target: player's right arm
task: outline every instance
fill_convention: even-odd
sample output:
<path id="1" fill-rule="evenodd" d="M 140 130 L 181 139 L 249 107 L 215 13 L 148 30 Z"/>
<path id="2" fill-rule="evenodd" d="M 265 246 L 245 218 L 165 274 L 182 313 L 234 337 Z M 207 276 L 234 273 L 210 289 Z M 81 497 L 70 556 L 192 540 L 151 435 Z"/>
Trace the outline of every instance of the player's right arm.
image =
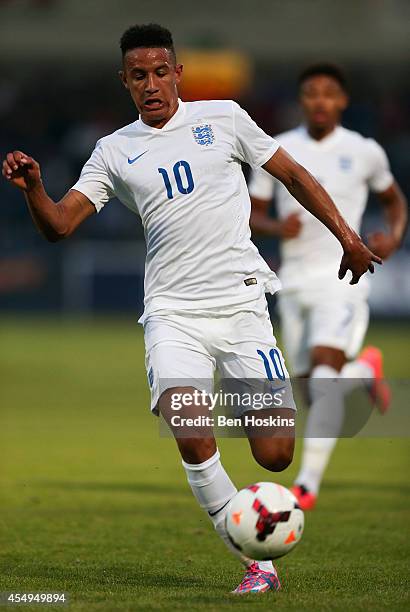
<path id="1" fill-rule="evenodd" d="M 40 164 L 35 160 L 21 151 L 16 151 L 7 154 L 3 162 L 2 175 L 11 183 L 22 190 L 35 225 L 47 240 L 54 242 L 70 236 L 84 220 L 96 212 L 95 207 L 87 197 L 79 191 L 71 190 L 58 202 L 54 202 L 46 193 L 41 178 Z"/>

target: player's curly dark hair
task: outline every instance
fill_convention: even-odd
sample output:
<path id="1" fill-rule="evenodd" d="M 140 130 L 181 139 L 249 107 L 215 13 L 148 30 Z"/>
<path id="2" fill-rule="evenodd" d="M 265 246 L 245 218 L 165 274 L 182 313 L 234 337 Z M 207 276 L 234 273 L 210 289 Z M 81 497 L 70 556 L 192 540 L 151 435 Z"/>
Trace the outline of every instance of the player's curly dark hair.
<path id="1" fill-rule="evenodd" d="M 120 41 L 120 46 L 123 58 L 127 51 L 137 48 L 165 48 L 171 51 L 175 61 L 176 56 L 171 33 L 169 30 L 155 23 L 148 24 L 130 26 L 122 35 Z"/>
<path id="2" fill-rule="evenodd" d="M 309 78 L 313 76 L 323 75 L 328 76 L 334 79 L 341 87 L 345 92 L 348 92 L 348 84 L 346 75 L 342 68 L 335 64 L 329 63 L 317 63 L 309 66 L 304 69 L 300 74 L 298 79 L 299 87 L 305 81 Z"/>

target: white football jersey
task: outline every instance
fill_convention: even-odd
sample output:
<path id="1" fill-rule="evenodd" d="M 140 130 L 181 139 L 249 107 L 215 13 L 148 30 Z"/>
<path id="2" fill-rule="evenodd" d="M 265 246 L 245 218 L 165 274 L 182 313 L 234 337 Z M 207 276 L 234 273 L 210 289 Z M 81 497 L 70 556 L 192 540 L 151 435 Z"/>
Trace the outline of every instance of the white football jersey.
<path id="1" fill-rule="evenodd" d="M 305 127 L 302 126 L 281 134 L 275 138 L 299 163 L 310 171 L 331 196 L 345 220 L 356 232 L 360 231 L 361 221 L 366 205 L 369 189 L 376 192 L 384 191 L 392 184 L 393 179 L 385 152 L 373 139 L 366 138 L 358 133 L 339 126 L 329 135 L 320 141 L 313 140 Z M 329 230 L 297 202 L 282 184 L 261 168 L 253 172 L 249 185 L 250 196 L 265 200 L 275 199 L 278 217 L 283 219 L 292 213 L 297 212 L 302 223 L 301 233 L 295 238 L 281 241 L 281 261 L 280 277 L 284 289 L 303 288 L 325 279 L 336 289 L 346 285 L 346 280 L 343 284 L 336 278 L 342 254 L 342 247 Z M 363 278 L 354 290 L 366 292 L 368 288 L 367 278 Z"/>
<path id="2" fill-rule="evenodd" d="M 114 195 L 126 206 L 141 217 L 146 239 L 147 251 L 145 270 L 145 298 L 144 321 L 152 312 L 167 311 L 204 310 L 238 306 L 256 300 L 264 292 L 275 292 L 281 285 L 251 241 L 249 224 L 250 200 L 240 162 L 246 162 L 256 169 L 269 160 L 279 147 L 276 141 L 261 130 L 237 103 L 225 101 L 179 102 L 178 110 L 162 129 L 151 127 L 140 119 L 99 140 L 78 181 L 72 188 L 85 194 L 99 212 Z"/>

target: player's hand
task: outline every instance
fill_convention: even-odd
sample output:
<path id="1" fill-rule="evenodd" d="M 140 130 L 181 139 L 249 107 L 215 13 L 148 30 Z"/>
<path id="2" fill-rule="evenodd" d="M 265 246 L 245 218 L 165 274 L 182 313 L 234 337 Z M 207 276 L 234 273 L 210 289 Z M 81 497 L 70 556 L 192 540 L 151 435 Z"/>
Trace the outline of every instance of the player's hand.
<path id="1" fill-rule="evenodd" d="M 301 230 L 302 224 L 299 217 L 299 213 L 292 213 L 283 220 L 280 223 L 278 230 L 279 236 L 283 239 L 289 239 L 297 237 Z"/>
<path id="2" fill-rule="evenodd" d="M 353 244 L 347 249 L 345 249 L 341 262 L 338 275 L 340 280 L 344 278 L 349 269 L 352 273 L 352 278 L 350 282 L 351 285 L 357 284 L 361 276 L 367 272 L 374 273 L 374 262 L 382 265 L 382 259 L 366 247 L 358 236 Z"/>
<path id="3" fill-rule="evenodd" d="M 15 151 L 11 153 L 8 153 L 3 162 L 2 173 L 6 179 L 17 187 L 25 191 L 28 191 L 41 184 L 41 176 L 39 164 L 31 157 L 20 151 Z"/>
<path id="4" fill-rule="evenodd" d="M 371 250 L 376 254 L 383 259 L 390 257 L 397 249 L 399 245 L 392 235 L 390 235 L 383 232 L 376 232 L 368 235 L 368 245 Z"/>

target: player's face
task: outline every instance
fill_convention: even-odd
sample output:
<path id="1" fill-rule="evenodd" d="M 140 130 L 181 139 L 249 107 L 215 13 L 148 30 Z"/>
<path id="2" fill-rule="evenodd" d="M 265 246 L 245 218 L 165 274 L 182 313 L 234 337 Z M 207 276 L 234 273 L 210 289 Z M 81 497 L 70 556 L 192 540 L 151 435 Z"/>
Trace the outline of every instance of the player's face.
<path id="1" fill-rule="evenodd" d="M 331 129 L 340 122 L 341 115 L 347 105 L 348 101 L 347 95 L 339 84 L 334 78 L 324 75 L 315 75 L 305 80 L 302 84 L 300 92 L 300 99 L 305 118 L 309 127 L 315 129 Z"/>
<path id="2" fill-rule="evenodd" d="M 172 52 L 164 48 L 137 48 L 129 51 L 125 54 L 122 71 L 120 71 L 120 77 L 124 85 L 128 89 L 144 123 L 159 128 L 163 127 L 176 111 L 178 104 L 178 94 L 177 87 L 181 77 L 182 69 L 181 63 L 176 65 Z"/>

